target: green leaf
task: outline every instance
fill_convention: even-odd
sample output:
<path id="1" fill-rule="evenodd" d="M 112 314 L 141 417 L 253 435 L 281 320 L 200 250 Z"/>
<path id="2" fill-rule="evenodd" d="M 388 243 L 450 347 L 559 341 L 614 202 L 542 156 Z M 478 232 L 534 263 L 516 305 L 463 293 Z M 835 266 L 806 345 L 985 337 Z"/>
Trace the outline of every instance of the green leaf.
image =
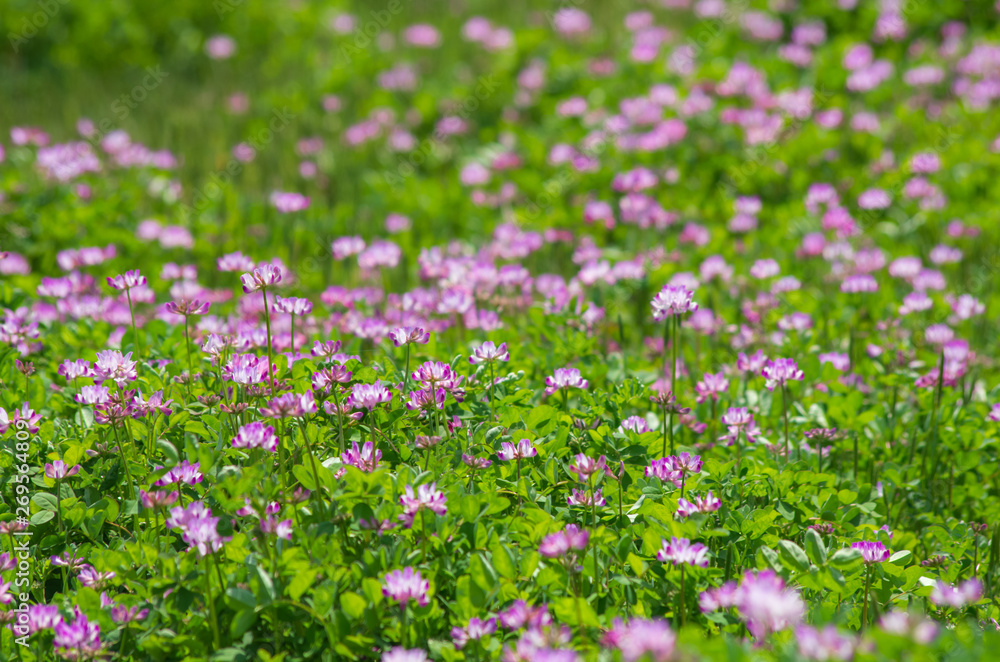
<path id="1" fill-rule="evenodd" d="M 513 580 L 517 579 L 518 575 L 517 567 L 512 552 L 505 546 L 501 544 L 495 544 L 491 549 L 493 567 L 502 577 Z"/>
<path id="2" fill-rule="evenodd" d="M 258 580 L 258 587 L 256 593 L 258 604 L 263 605 L 270 604 L 276 597 L 273 581 L 268 572 L 258 565 L 251 566 L 254 570 Z"/>
<path id="3" fill-rule="evenodd" d="M 85 528 L 89 536 L 94 539 L 98 539 L 105 521 L 105 512 L 99 512 L 88 518 Z"/>
<path id="4" fill-rule="evenodd" d="M 245 632 L 251 628 L 257 619 L 257 615 L 254 609 L 241 609 L 233 619 L 230 625 L 230 633 L 233 639 L 241 638 Z"/>
<path id="5" fill-rule="evenodd" d="M 804 536 L 805 547 L 811 561 L 817 565 L 824 565 L 828 557 L 826 547 L 819 533 L 812 529 L 807 529 Z"/>
<path id="6" fill-rule="evenodd" d="M 553 609 L 559 622 L 565 623 L 574 626 L 601 627 L 596 613 L 589 603 L 582 598 L 564 597 L 556 600 L 552 603 Z"/>
<path id="7" fill-rule="evenodd" d="M 804 550 L 793 542 L 786 540 L 781 540 L 778 544 L 778 549 L 779 555 L 784 565 L 795 569 L 801 572 L 809 569 L 809 560 Z"/>
<path id="8" fill-rule="evenodd" d="M 861 552 L 852 548 L 844 548 L 836 551 L 829 559 L 832 565 L 839 568 L 851 568 L 861 563 Z"/>
<path id="9" fill-rule="evenodd" d="M 314 568 L 307 566 L 300 570 L 288 585 L 286 591 L 293 600 L 297 601 L 302 595 L 315 582 L 317 574 Z"/>
<path id="10" fill-rule="evenodd" d="M 48 510 L 44 510 L 38 512 L 31 516 L 29 520 L 32 525 L 39 525 L 49 521 L 55 518 L 55 512 Z"/>
<path id="11" fill-rule="evenodd" d="M 231 587 L 225 590 L 225 595 L 233 601 L 248 608 L 253 609 L 256 607 L 257 603 L 256 599 L 252 592 L 246 589 L 235 587 Z"/>
<path id="12" fill-rule="evenodd" d="M 367 606 L 366 600 L 358 594 L 353 592 L 345 592 L 340 595 L 340 604 L 343 611 L 350 619 L 358 619 L 362 617 Z"/>
<path id="13" fill-rule="evenodd" d="M 907 550 L 901 550 L 891 555 L 888 561 L 893 565 L 902 566 L 907 564 L 913 555 L 911 551 Z"/>
<path id="14" fill-rule="evenodd" d="M 369 602 L 372 607 L 377 607 L 383 601 L 383 596 L 381 583 L 376 579 L 369 577 L 362 579 L 362 589 Z"/>
<path id="15" fill-rule="evenodd" d="M 525 420 L 525 424 L 528 430 L 533 431 L 540 437 L 549 434 L 555 430 L 557 424 L 556 417 L 559 411 L 548 405 L 542 405 L 532 409 Z"/>
<path id="16" fill-rule="evenodd" d="M 32 497 L 31 501 L 41 509 L 54 512 L 58 509 L 58 501 L 54 495 L 45 492 L 41 492 L 36 494 Z"/>

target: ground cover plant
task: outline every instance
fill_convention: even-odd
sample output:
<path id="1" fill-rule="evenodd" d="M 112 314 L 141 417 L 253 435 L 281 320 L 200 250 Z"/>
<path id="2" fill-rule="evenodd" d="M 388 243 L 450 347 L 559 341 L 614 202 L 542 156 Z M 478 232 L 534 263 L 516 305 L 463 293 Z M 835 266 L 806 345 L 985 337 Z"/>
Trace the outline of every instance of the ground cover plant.
<path id="1" fill-rule="evenodd" d="M 997 313 L 1000 44 L 994 5 L 983 2 L 825 2 L 469 3 L 298 3 L 278 12 L 270 3 L 208 3 L 0 6 L 11 53 L 4 55 L 6 103 L 0 117 L 0 660 L 299 660 L 990 660 L 1000 651 Z"/>

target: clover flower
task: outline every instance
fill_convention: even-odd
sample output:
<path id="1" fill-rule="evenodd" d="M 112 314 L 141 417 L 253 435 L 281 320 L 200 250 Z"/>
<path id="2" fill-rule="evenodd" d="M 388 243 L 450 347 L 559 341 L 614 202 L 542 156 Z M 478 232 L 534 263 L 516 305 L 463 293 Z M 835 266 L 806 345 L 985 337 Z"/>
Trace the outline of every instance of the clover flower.
<path id="1" fill-rule="evenodd" d="M 704 544 L 694 543 L 685 538 L 672 537 L 670 541 L 663 540 L 660 549 L 657 554 L 657 560 L 665 563 L 669 562 L 676 566 L 684 564 L 703 568 L 708 566 L 708 549 Z"/>
<path id="2" fill-rule="evenodd" d="M 409 601 L 414 600 L 421 606 L 426 606 L 429 602 L 429 582 L 422 577 L 419 570 L 414 570 L 411 566 L 401 570 L 394 570 L 384 576 L 382 592 L 386 598 L 398 604 L 405 606 Z"/>

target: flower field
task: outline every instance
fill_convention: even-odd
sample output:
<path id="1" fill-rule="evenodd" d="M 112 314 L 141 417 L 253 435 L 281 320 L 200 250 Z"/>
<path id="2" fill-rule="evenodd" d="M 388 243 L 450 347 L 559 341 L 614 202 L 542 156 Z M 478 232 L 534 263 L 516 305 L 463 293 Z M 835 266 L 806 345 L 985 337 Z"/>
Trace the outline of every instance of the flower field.
<path id="1" fill-rule="evenodd" d="M 77 4 L 0 2 L 8 44 L 0 64 L 0 442 L 0 660 L 337 660 L 432 661 L 995 660 L 1000 650 L 1000 371 L 996 362 L 1000 295 L 1000 113 L 1000 7 L 977 0 L 730 0 L 287 3 L 229 1 Z"/>

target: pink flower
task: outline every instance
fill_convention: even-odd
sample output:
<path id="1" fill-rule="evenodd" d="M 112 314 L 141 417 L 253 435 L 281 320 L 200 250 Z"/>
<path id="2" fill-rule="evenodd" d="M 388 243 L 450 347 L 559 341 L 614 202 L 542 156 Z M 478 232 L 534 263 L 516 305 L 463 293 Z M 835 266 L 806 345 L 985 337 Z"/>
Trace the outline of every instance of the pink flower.
<path id="1" fill-rule="evenodd" d="M 718 401 L 719 395 L 729 390 L 729 381 L 723 372 L 715 373 L 704 373 L 701 381 L 697 382 L 695 388 L 697 395 L 697 403 L 704 403 L 709 397 L 714 401 Z"/>
<path id="2" fill-rule="evenodd" d="M 81 469 L 81 465 L 75 465 L 71 468 L 66 463 L 61 460 L 56 460 L 52 463 L 46 463 L 44 468 L 46 476 L 55 480 L 62 480 L 77 475 Z"/>
<path id="3" fill-rule="evenodd" d="M 398 517 L 408 528 L 412 528 L 415 516 L 423 510 L 429 510 L 438 515 L 445 515 L 447 511 L 446 505 L 447 499 L 442 491 L 438 490 L 435 483 L 419 485 L 415 493 L 412 485 L 407 485 L 404 493 L 399 500 L 405 511 Z"/>
<path id="4" fill-rule="evenodd" d="M 473 616 L 465 627 L 452 627 L 451 634 L 456 648 L 461 649 L 470 641 L 476 641 L 496 631 L 497 623 L 497 618 L 491 618 L 484 621 Z"/>
<path id="5" fill-rule="evenodd" d="M 794 632 L 800 654 L 806 659 L 819 661 L 834 660 L 849 660 L 853 657 L 854 651 L 858 644 L 857 638 L 848 634 L 841 634 L 835 625 L 829 625 L 820 630 L 807 625 L 799 625 Z"/>
<path id="6" fill-rule="evenodd" d="M 784 387 L 788 381 L 802 381 L 804 377 L 803 371 L 799 370 L 795 359 L 782 358 L 778 358 L 773 360 L 769 360 L 765 366 L 761 369 L 761 374 L 766 380 L 766 386 L 769 391 L 773 391 L 776 386 L 780 386 Z"/>
<path id="7" fill-rule="evenodd" d="M 107 284 L 116 290 L 122 291 L 126 291 L 139 286 L 146 285 L 147 281 L 145 277 L 141 275 L 140 270 L 132 270 L 116 276 L 107 278 Z"/>
<path id="8" fill-rule="evenodd" d="M 264 264 L 262 266 L 242 275 L 240 280 L 245 293 L 252 293 L 279 283 L 282 279 L 282 273 L 280 268 L 272 264 Z"/>
<path id="9" fill-rule="evenodd" d="M 249 449 L 262 448 L 270 452 L 276 452 L 278 448 L 278 440 L 273 426 L 267 425 L 259 421 L 255 421 L 240 427 L 236 436 L 231 441 L 233 448 L 245 448 Z"/>
<path id="10" fill-rule="evenodd" d="M 680 315 L 698 310 L 698 304 L 692 301 L 693 292 L 680 285 L 666 285 L 654 298 L 651 303 L 654 321 L 664 321 L 668 315 Z"/>
<path id="11" fill-rule="evenodd" d="M 299 193 L 274 191 L 269 198 L 271 203 L 279 213 L 290 213 L 307 209 L 310 204 L 310 198 Z"/>
<path id="12" fill-rule="evenodd" d="M 510 461 L 533 457 L 537 456 L 537 449 L 534 448 L 531 441 L 527 439 L 522 439 L 516 445 L 510 442 L 501 442 L 501 449 L 497 454 L 499 459 L 505 461 Z"/>
<path id="13" fill-rule="evenodd" d="M 506 343 L 502 343 L 498 348 L 492 341 L 485 341 L 483 344 L 473 350 L 473 354 L 469 358 L 469 363 L 474 365 L 484 363 L 491 363 L 494 361 L 500 361 L 507 362 L 510 358 Z"/>
<path id="14" fill-rule="evenodd" d="M 184 316 L 197 315 L 202 315 L 208 312 L 211 304 L 209 302 L 196 299 L 190 301 L 182 299 L 178 301 L 172 301 L 165 304 L 165 310 L 171 313 Z"/>
<path id="15" fill-rule="evenodd" d="M 422 577 L 419 571 L 415 571 L 412 567 L 408 567 L 403 570 L 394 570 L 383 577 L 383 586 L 382 591 L 384 596 L 395 603 L 405 606 L 409 601 L 414 600 L 421 606 L 426 606 L 429 602 L 429 582 Z"/>
<path id="16" fill-rule="evenodd" d="M 136 362 L 131 360 L 131 352 L 124 355 L 118 350 L 106 350 L 97 353 L 97 360 L 94 367 L 95 379 L 98 383 L 108 380 L 114 381 L 120 387 L 137 378 Z"/>
<path id="17" fill-rule="evenodd" d="M 888 560 L 890 556 L 890 552 L 881 541 L 861 541 L 852 543 L 851 547 L 860 551 L 863 560 L 865 564 L 869 564 L 880 563 Z"/>
<path id="18" fill-rule="evenodd" d="M 292 520 L 288 519 L 279 521 L 273 514 L 260 519 L 259 523 L 259 527 L 262 533 L 266 535 L 272 535 L 285 540 L 291 540 L 292 536 Z"/>
<path id="19" fill-rule="evenodd" d="M 389 332 L 389 336 L 396 347 L 412 344 L 426 344 L 429 342 L 430 334 L 422 328 L 409 326 L 407 327 L 399 327 L 394 329 Z"/>
<path id="20" fill-rule="evenodd" d="M 358 383 L 353 386 L 351 394 L 344 403 L 354 408 L 370 411 L 379 405 L 391 401 L 392 395 L 379 379 L 372 384 L 366 384 Z"/>
<path id="21" fill-rule="evenodd" d="M 675 659 L 677 637 L 667 622 L 661 619 L 648 620 L 643 618 L 632 618 L 627 625 L 619 619 L 615 619 L 613 626 L 604 636 L 601 643 L 605 648 L 614 648 L 620 650 L 622 662 L 668 662 Z"/>
<path id="22" fill-rule="evenodd" d="M 978 579 L 973 578 L 954 586 L 950 585 L 940 580 L 937 581 L 930 595 L 930 601 L 939 606 L 947 606 L 957 609 L 961 609 L 968 605 L 979 601 L 983 594 L 983 585 Z"/>
<path id="23" fill-rule="evenodd" d="M 575 456 L 574 461 L 569 467 L 570 471 L 577 474 L 578 478 L 581 482 L 587 482 L 591 476 L 605 471 L 606 467 L 606 457 L 603 455 L 595 460 L 582 453 Z"/>
<path id="24" fill-rule="evenodd" d="M 672 537 L 670 543 L 663 539 L 661 548 L 657 554 L 657 559 L 662 562 L 669 562 L 676 566 L 685 564 L 704 568 L 708 566 L 708 547 L 699 543 L 693 543 L 685 538 Z"/>
<path id="25" fill-rule="evenodd" d="M 686 518 L 697 513 L 707 513 L 717 511 L 721 506 L 721 500 L 715 497 L 710 490 L 705 497 L 695 497 L 693 502 L 680 498 L 678 502 L 677 516 L 681 518 Z"/>
<path id="26" fill-rule="evenodd" d="M 347 450 L 341 454 L 341 459 L 344 464 L 353 466 L 366 473 L 373 472 L 381 460 L 382 456 L 382 452 L 374 447 L 372 441 L 367 441 L 359 448 L 357 441 L 352 441 L 352 448 Z"/>
<path id="27" fill-rule="evenodd" d="M 220 35 L 211 36 L 205 43 L 205 52 L 211 59 L 218 60 L 228 59 L 234 55 L 236 51 L 236 44 L 235 40 L 227 35 Z"/>
<path id="28" fill-rule="evenodd" d="M 547 396 L 556 393 L 557 391 L 572 388 L 578 388 L 585 389 L 589 387 L 589 382 L 583 378 L 579 370 L 574 368 L 560 368 L 555 370 L 555 374 L 545 379 L 546 388 L 544 392 Z"/>
<path id="29" fill-rule="evenodd" d="M 589 540 L 589 532 L 580 529 L 575 525 L 569 524 L 564 530 L 547 535 L 541 542 L 539 546 L 539 553 L 546 558 L 566 558 L 573 550 L 582 550 L 586 548 Z"/>

